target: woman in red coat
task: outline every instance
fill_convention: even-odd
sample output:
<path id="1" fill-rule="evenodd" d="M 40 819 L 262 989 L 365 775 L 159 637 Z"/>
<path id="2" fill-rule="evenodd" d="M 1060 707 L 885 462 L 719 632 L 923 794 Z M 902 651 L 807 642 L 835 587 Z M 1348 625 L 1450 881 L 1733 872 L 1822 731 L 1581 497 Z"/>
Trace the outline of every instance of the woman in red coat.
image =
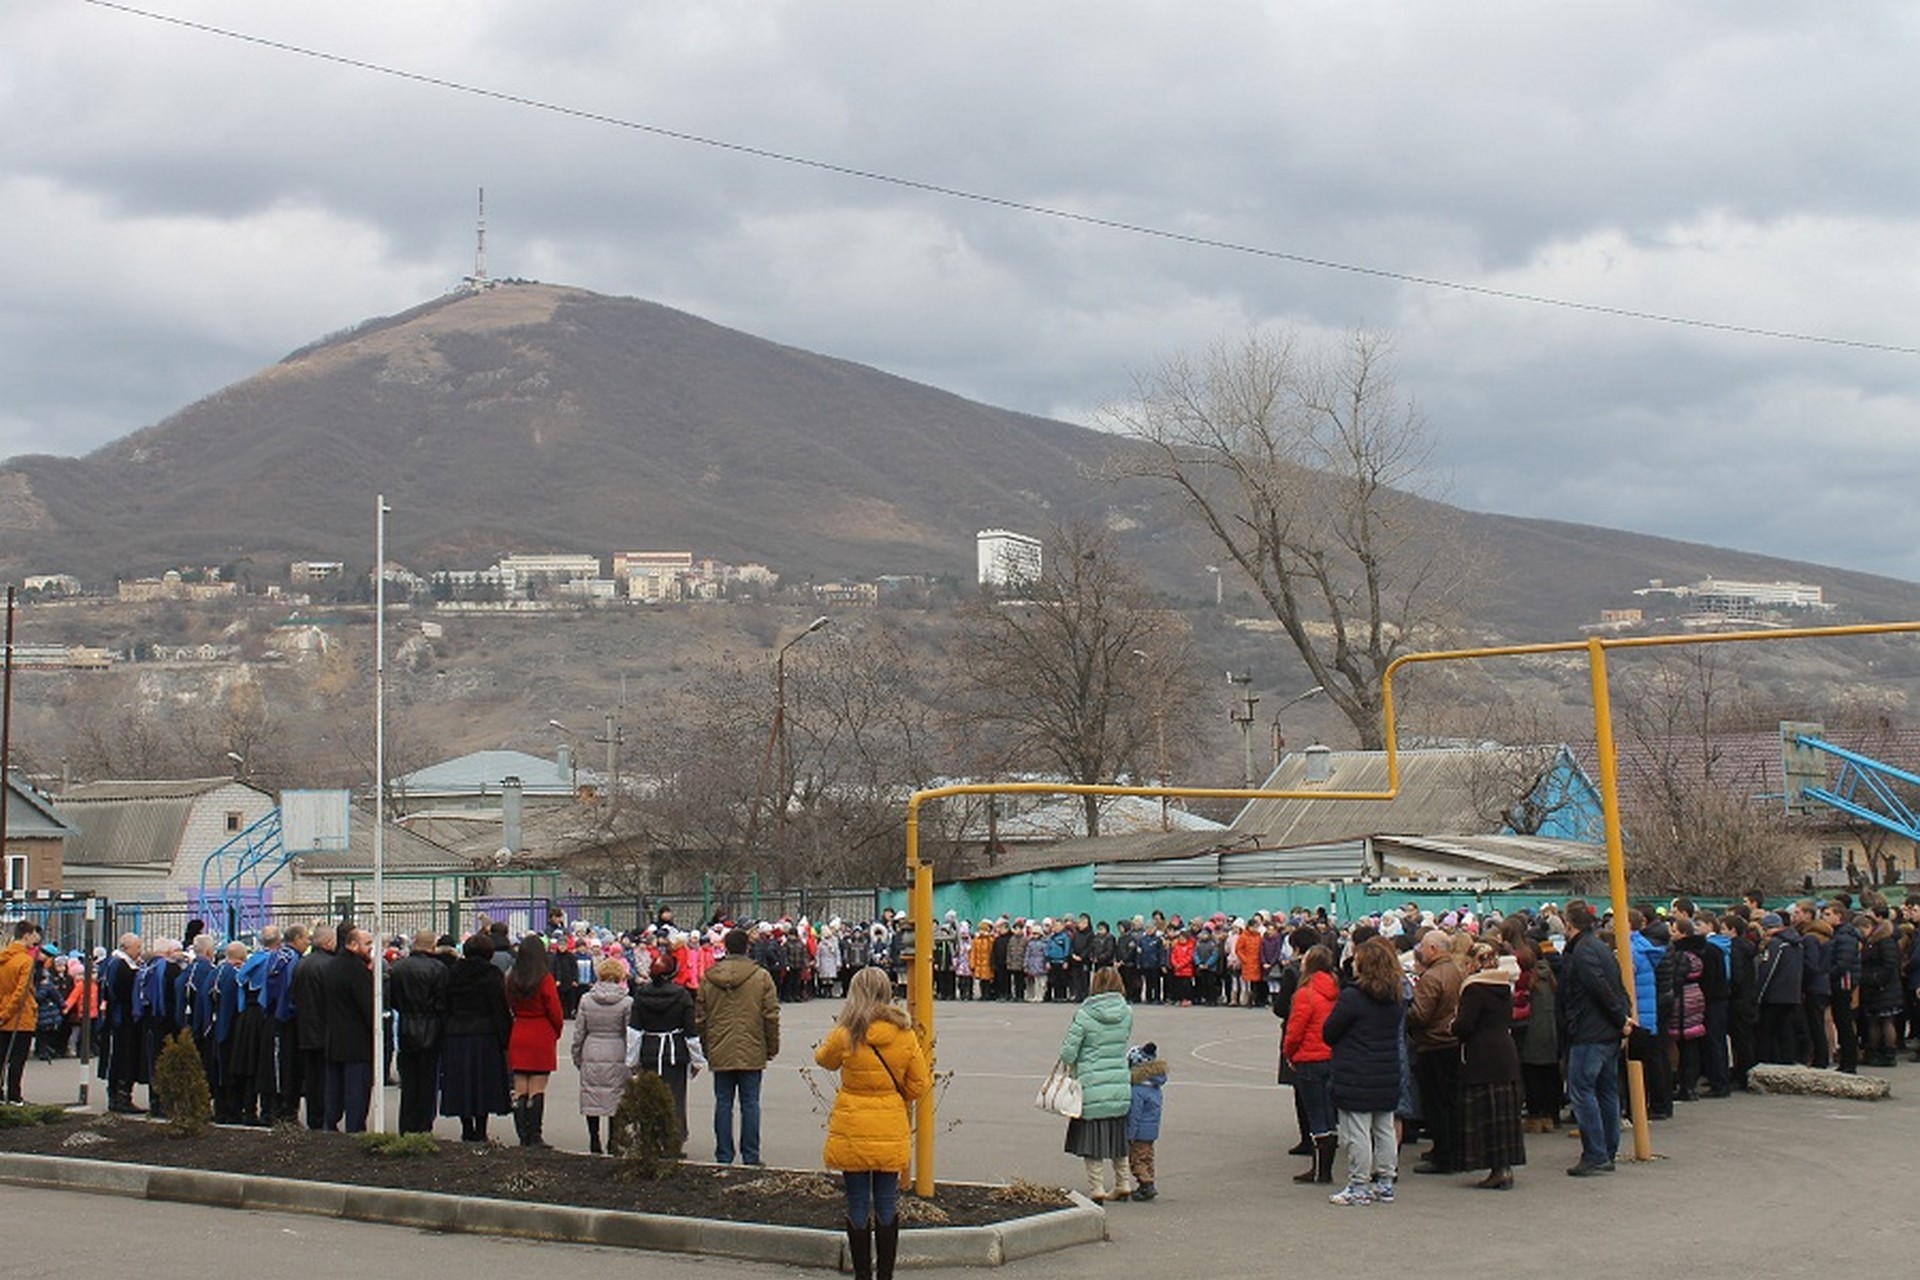
<path id="1" fill-rule="evenodd" d="M 530 934 L 523 939 L 506 980 L 508 1001 L 514 1018 L 508 1049 L 508 1065 L 513 1077 L 513 1101 L 516 1129 L 522 1146 L 543 1147 L 544 1098 L 549 1077 L 557 1065 L 557 1042 L 564 1025 L 564 1014 L 555 979 L 550 972 L 544 943 L 538 934 Z"/>

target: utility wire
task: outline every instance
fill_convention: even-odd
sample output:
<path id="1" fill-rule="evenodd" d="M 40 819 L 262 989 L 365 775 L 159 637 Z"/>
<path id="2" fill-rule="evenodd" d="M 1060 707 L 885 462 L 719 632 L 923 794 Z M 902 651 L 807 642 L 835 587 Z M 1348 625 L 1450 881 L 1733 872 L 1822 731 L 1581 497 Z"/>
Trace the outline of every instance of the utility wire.
<path id="1" fill-rule="evenodd" d="M 113 0 L 81 0 L 93 6 L 226 39 L 460 93 L 727 152 L 948 198 L 1162 241 L 1499 300 L 1737 335 L 1906 355 L 1920 355 L 1920 347 L 1738 324 L 1549 296 L 1350 263 L 1098 216 L 861 168 L 641 122 L 337 54 L 147 10 Z"/>

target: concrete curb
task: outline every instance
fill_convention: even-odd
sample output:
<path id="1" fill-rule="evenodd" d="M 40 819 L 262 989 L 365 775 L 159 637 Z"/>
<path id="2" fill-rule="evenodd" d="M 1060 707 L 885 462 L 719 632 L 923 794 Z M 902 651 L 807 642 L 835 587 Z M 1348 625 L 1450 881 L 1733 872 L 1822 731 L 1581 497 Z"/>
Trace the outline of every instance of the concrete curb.
<path id="1" fill-rule="evenodd" d="M 843 1234 L 837 1231 L 536 1204 L 404 1190 L 346 1186 L 209 1171 L 125 1164 L 73 1157 L 0 1153 L 0 1183 L 107 1194 L 216 1207 L 292 1212 L 427 1229 L 773 1262 L 827 1270 L 849 1270 Z M 901 1232 L 900 1267 L 991 1266 L 1107 1238 L 1105 1211 L 1078 1193 L 1071 1193 L 1072 1207 L 990 1226 L 917 1228 Z"/>

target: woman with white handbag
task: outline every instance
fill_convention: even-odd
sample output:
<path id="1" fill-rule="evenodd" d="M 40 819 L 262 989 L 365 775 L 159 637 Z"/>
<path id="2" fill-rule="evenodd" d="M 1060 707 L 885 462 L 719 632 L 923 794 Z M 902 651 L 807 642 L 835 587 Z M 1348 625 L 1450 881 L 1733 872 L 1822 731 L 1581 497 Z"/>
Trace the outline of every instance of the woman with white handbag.
<path id="1" fill-rule="evenodd" d="M 1132 1011 L 1125 999 L 1122 979 L 1112 966 L 1099 969 L 1092 978 L 1087 999 L 1078 1006 L 1061 1047 L 1060 1061 L 1078 1081 L 1081 1093 L 1079 1114 L 1069 1119 L 1065 1144 L 1066 1153 L 1080 1156 L 1085 1162 L 1089 1195 L 1097 1204 L 1108 1200 L 1106 1168 L 1113 1166 L 1113 1199 L 1130 1199 L 1133 1185 L 1127 1162 L 1126 1119 L 1131 1101 L 1131 1072 L 1126 1057 L 1132 1030 Z"/>

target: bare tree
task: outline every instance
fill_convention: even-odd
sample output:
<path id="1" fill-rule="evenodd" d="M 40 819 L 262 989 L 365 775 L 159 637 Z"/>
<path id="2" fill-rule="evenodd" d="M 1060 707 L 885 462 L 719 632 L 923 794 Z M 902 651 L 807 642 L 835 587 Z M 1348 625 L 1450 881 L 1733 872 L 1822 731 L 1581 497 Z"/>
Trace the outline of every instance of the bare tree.
<path id="1" fill-rule="evenodd" d="M 1453 622 L 1479 563 L 1442 507 L 1418 499 L 1433 441 L 1423 417 L 1396 393 L 1387 338 L 1357 332 L 1327 354 L 1303 353 L 1291 337 L 1251 336 L 1239 345 L 1219 344 L 1198 359 L 1179 355 L 1137 381 L 1130 401 L 1104 412 L 1106 423 L 1132 439 L 1112 460 L 1112 472 L 1163 481 L 1186 501 L 1222 551 L 1246 576 L 1320 684 L 1369 749 L 1384 746 L 1381 681 L 1388 663 L 1411 646 L 1426 644 Z"/>
<path id="2" fill-rule="evenodd" d="M 1738 665 L 1706 649 L 1691 649 L 1622 676 L 1613 703 L 1620 713 L 1620 795 L 1630 881 L 1640 890 L 1661 893 L 1736 894 L 1754 888 L 1777 892 L 1797 882 L 1803 851 L 1789 830 L 1778 796 L 1765 797 L 1771 781 L 1763 761 L 1729 750 L 1730 734 L 1770 724 L 1740 682 Z"/>
<path id="3" fill-rule="evenodd" d="M 1189 747 L 1198 698 L 1185 623 L 1150 594 L 1132 569 L 1119 560 L 1108 537 L 1087 525 L 1076 525 L 1055 531 L 1046 541 L 1042 571 L 1010 599 L 983 594 L 963 606 L 954 657 L 957 724 L 998 770 L 1037 770 L 1080 784 L 1111 783 L 1124 776 L 1142 780 L 1157 773 L 1162 737 L 1177 755 Z M 1086 832 L 1098 836 L 1100 812 L 1098 797 L 1083 797 Z"/>

